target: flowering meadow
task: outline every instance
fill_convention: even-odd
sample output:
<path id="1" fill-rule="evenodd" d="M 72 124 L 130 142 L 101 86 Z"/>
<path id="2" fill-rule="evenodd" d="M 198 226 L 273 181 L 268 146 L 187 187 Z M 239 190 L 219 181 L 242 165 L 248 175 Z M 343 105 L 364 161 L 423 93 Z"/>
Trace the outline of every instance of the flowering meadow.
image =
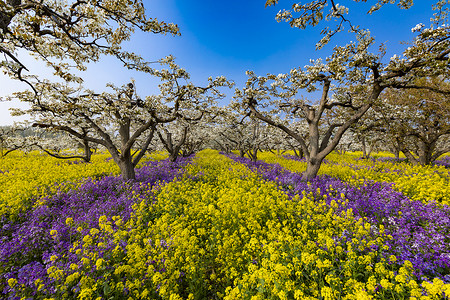
<path id="1" fill-rule="evenodd" d="M 366 181 L 385 182 L 393 184 L 393 189 L 401 192 L 407 196 L 412 200 L 419 200 L 425 203 L 434 201 L 441 204 L 450 205 L 450 171 L 449 156 L 446 156 L 436 162 L 436 166 L 426 166 L 409 164 L 397 162 L 391 156 L 376 156 L 375 159 L 360 159 L 360 153 L 356 152 L 343 155 L 335 153 L 330 154 L 326 159 L 326 163 L 322 165 L 318 175 L 327 175 L 338 178 L 353 185 L 358 185 Z M 259 156 L 261 159 L 269 163 L 275 163 L 294 172 L 301 172 L 306 170 L 306 162 L 296 159 L 296 157 L 288 154 L 283 156 L 267 152 Z"/>
<path id="2" fill-rule="evenodd" d="M 159 155 L 147 160 L 137 169 L 135 181 L 122 181 L 115 166 L 102 155 L 95 155 L 90 164 L 59 161 L 35 154 L 10 156 L 0 159 L 0 179 L 2 184 L 0 226 L 0 298 L 13 299 L 324 299 L 450 299 L 450 174 L 445 165 L 419 166 L 388 160 L 360 160 L 357 156 L 332 154 L 323 165 L 319 176 L 310 182 L 299 180 L 307 164 L 288 155 L 262 153 L 258 162 L 211 150 L 203 150 L 192 157 L 180 158 L 173 163 Z"/>

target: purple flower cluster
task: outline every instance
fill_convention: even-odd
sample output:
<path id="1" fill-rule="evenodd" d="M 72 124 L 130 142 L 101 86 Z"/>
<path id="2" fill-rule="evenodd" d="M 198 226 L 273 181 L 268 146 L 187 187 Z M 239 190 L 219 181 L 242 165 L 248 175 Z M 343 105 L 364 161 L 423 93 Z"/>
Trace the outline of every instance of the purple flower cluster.
<path id="1" fill-rule="evenodd" d="M 246 158 L 242 158 L 232 155 L 227 156 L 246 165 L 251 169 L 258 172 L 264 179 L 277 182 L 286 192 L 291 197 L 302 192 L 313 193 L 316 199 L 322 199 L 325 194 L 327 203 L 340 198 L 341 192 L 349 200 L 346 206 L 339 209 L 344 210 L 352 208 L 355 215 L 359 217 L 366 217 L 372 225 L 384 225 L 387 234 L 392 235 L 393 239 L 387 242 L 388 249 L 383 254 L 387 257 L 394 254 L 400 263 L 409 260 L 413 264 L 416 276 L 420 279 L 439 277 L 446 282 L 450 282 L 450 206 L 439 206 L 434 203 L 426 204 L 419 201 L 412 201 L 401 193 L 392 189 L 392 184 L 384 183 L 366 182 L 359 186 L 353 186 L 338 179 L 327 176 L 319 176 L 308 182 L 301 180 L 301 174 L 292 173 L 278 165 L 265 163 L 260 161 L 254 162 Z"/>
<path id="2" fill-rule="evenodd" d="M 181 174 L 183 166 L 189 162 L 191 158 L 187 158 L 179 158 L 175 163 L 168 160 L 158 161 L 152 161 L 136 171 L 136 181 L 125 181 L 119 176 L 110 176 L 97 180 L 90 178 L 79 187 L 66 192 L 59 192 L 44 199 L 45 204 L 37 206 L 33 209 L 23 213 L 13 222 L 3 218 L 0 223 L 0 291 L 10 299 L 16 299 L 16 290 L 9 287 L 7 282 L 8 278 L 16 278 L 18 282 L 17 286 L 23 285 L 33 292 L 29 295 L 32 299 L 36 289 L 35 280 L 41 279 L 48 294 L 53 294 L 52 286 L 53 280 L 46 276 L 48 268 L 56 263 L 50 258 L 54 255 L 60 257 L 65 256 L 64 261 L 58 261 L 57 267 L 64 270 L 70 270 L 71 263 L 79 263 L 80 257 L 68 251 L 72 246 L 74 241 L 78 241 L 93 228 L 99 228 L 99 217 L 105 215 L 109 220 L 114 216 L 118 216 L 125 222 L 131 217 L 132 207 L 136 200 L 133 194 L 149 194 L 152 187 L 158 184 L 171 181 Z M 103 252 L 108 251 L 107 247 L 103 249 L 98 249 L 99 257 L 102 257 Z M 66 224 L 67 218 L 73 218 L 73 224 Z M 76 229 L 81 225 L 82 231 Z M 124 249 L 126 245 L 122 245 Z"/>
<path id="3" fill-rule="evenodd" d="M 450 168 L 450 156 L 446 156 L 442 158 L 441 159 L 434 162 L 434 164 L 440 166 L 444 166 L 446 168 Z"/>

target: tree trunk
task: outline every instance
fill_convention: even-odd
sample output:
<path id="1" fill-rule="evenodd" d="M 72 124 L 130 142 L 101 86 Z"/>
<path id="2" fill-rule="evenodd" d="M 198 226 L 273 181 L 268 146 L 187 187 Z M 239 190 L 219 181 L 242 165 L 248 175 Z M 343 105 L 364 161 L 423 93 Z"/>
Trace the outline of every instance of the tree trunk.
<path id="1" fill-rule="evenodd" d="M 176 153 L 170 153 L 169 155 L 169 159 L 171 162 L 175 162 L 178 156 L 178 154 Z"/>
<path id="2" fill-rule="evenodd" d="M 399 154 L 400 156 L 400 152 L 396 147 L 394 151 L 395 159 L 398 160 L 400 159 Z"/>
<path id="3" fill-rule="evenodd" d="M 135 180 L 136 178 L 135 173 L 135 169 L 132 163 L 131 156 L 131 155 L 127 158 L 125 157 L 118 162 L 119 167 L 121 171 L 122 178 L 125 180 Z"/>
<path id="4" fill-rule="evenodd" d="M 364 136 L 361 137 L 362 150 L 363 154 L 362 153 L 362 158 L 364 159 L 368 158 L 367 154 L 366 145 L 366 141 Z"/>
<path id="5" fill-rule="evenodd" d="M 428 143 L 421 141 L 419 144 L 419 157 L 418 159 L 420 164 L 424 165 L 428 165 L 432 163 L 432 154 L 434 150 L 435 143 Z"/>
<path id="6" fill-rule="evenodd" d="M 314 158 L 311 158 L 307 160 L 307 167 L 306 171 L 302 174 L 302 180 L 310 181 L 312 179 L 317 176 L 319 170 L 322 162 Z"/>
<path id="7" fill-rule="evenodd" d="M 400 149 L 411 163 L 416 164 L 427 165 L 432 163 L 433 161 L 433 152 L 435 148 L 436 143 L 434 142 L 426 142 L 422 140 L 419 140 L 417 144 L 418 149 L 415 154 L 416 154 L 416 158 L 400 139 L 397 139 L 398 143 Z"/>
<path id="8" fill-rule="evenodd" d="M 93 152 L 90 147 L 89 142 L 85 140 L 83 140 L 83 143 L 85 155 L 83 159 L 84 159 L 85 162 L 90 162 Z"/>
<path id="9" fill-rule="evenodd" d="M 369 144 L 369 147 L 368 152 L 366 158 L 370 158 L 370 156 L 374 148 L 373 144 Z"/>
<path id="10" fill-rule="evenodd" d="M 410 151 L 406 150 L 401 152 L 406 156 L 410 163 L 414 164 L 418 164 L 419 162 L 413 155 Z"/>
<path id="11" fill-rule="evenodd" d="M 183 133 L 182 137 L 177 145 L 173 145 L 172 137 L 172 133 L 165 129 L 166 133 L 166 140 L 158 130 L 158 135 L 161 141 L 166 149 L 169 153 L 169 161 L 174 162 L 180 154 L 180 150 L 182 145 L 186 142 L 186 139 L 188 131 L 188 127 L 184 127 Z"/>
<path id="12" fill-rule="evenodd" d="M 390 148 L 389 146 L 390 152 L 394 154 L 396 160 L 397 160 L 401 159 L 399 158 L 400 152 L 399 147 L 397 145 L 393 144 L 393 146 L 392 144 Z"/>
<path id="13" fill-rule="evenodd" d="M 258 148 L 252 148 L 254 149 L 249 149 L 247 153 L 247 154 L 251 160 L 252 162 L 256 162 L 257 160 L 257 158 Z"/>

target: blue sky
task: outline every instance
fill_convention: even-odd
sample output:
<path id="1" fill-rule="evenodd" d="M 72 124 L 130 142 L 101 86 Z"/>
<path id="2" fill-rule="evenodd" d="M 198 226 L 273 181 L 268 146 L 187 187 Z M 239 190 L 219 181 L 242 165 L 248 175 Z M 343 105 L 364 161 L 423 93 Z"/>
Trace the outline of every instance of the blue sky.
<path id="1" fill-rule="evenodd" d="M 320 28 L 310 28 L 303 30 L 292 28 L 286 23 L 278 23 L 275 19 L 276 12 L 284 8 L 290 8 L 292 1 L 280 0 L 277 6 L 264 8 L 265 0 L 234 0 L 222 1 L 200 0 L 143 0 L 149 16 L 178 24 L 181 32 L 181 36 L 166 36 L 137 32 L 124 47 L 141 55 L 149 61 L 153 61 L 170 54 L 176 57 L 176 62 L 192 74 L 192 81 L 200 85 L 205 84 L 207 77 L 223 75 L 236 82 L 237 87 L 242 87 L 246 79 L 245 70 L 253 70 L 258 75 L 286 73 L 292 68 L 302 67 L 312 59 L 329 56 L 334 45 L 342 45 L 351 40 L 351 35 L 344 33 L 332 40 L 328 46 L 319 51 L 315 51 L 315 45 L 320 39 Z M 399 55 L 404 47 L 399 41 L 410 41 L 414 36 L 410 29 L 420 22 L 428 26 L 431 13 L 431 0 L 416 0 L 414 6 L 408 10 L 401 10 L 395 5 L 387 5 L 372 15 L 366 15 L 369 5 L 362 3 L 355 4 L 351 0 L 339 1 L 342 5 L 351 7 L 349 17 L 353 23 L 370 29 L 378 44 L 386 42 L 388 58 L 395 54 Z M 100 92 L 106 89 L 106 83 L 111 82 L 120 85 L 127 83 L 132 78 L 136 79 L 138 92 L 144 97 L 157 92 L 157 82 L 148 76 L 125 70 L 113 58 L 104 58 L 101 62 L 90 65 L 85 77 L 85 85 Z M 0 96 L 6 95 L 25 86 L 0 75 Z M 21 105 L 15 103 L 0 103 L 0 125 L 11 124 L 14 120 L 9 116 L 8 107 Z M 48 77 L 48 72 L 38 63 L 30 62 L 33 66 L 32 71 Z M 230 90 L 226 99 L 221 104 L 228 104 L 234 91 Z"/>

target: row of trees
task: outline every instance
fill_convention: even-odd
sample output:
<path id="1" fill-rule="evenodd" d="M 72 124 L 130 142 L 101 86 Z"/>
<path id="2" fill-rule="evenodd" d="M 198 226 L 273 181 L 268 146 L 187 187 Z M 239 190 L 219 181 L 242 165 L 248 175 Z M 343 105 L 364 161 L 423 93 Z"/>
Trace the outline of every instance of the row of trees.
<path id="1" fill-rule="evenodd" d="M 358 150 L 363 152 L 363 157 L 367 158 L 374 149 L 390 151 L 398 157 L 400 152 L 404 153 L 412 163 L 430 164 L 443 154 L 450 151 L 450 145 L 448 137 L 450 133 L 450 113 L 443 105 L 449 105 L 448 98 L 443 94 L 426 92 L 426 98 L 423 90 L 408 90 L 401 93 L 388 89 L 364 116 L 347 130 L 335 150 Z M 134 167 L 145 152 L 164 150 L 168 151 L 172 160 L 181 155 L 186 156 L 205 148 L 214 148 L 226 152 L 237 149 L 242 157 L 246 155 L 255 161 L 259 151 L 283 152 L 291 149 L 299 158 L 307 158 L 299 142 L 289 134 L 250 115 L 245 116 L 236 107 L 236 102 L 226 107 L 219 107 L 209 103 L 206 110 L 199 111 L 197 117 L 186 118 L 169 122 L 156 123 L 145 135 L 138 136 L 129 151 Z M 39 127 L 49 129 L 51 125 L 44 123 L 34 123 L 34 128 L 9 126 L 0 129 L 0 145 L 3 156 L 17 149 L 28 150 L 38 149 L 58 158 L 79 158 L 89 162 L 92 152 L 100 146 L 107 150 L 104 144 L 92 142 L 87 134 L 92 127 L 79 127 L 79 133 L 73 133 L 75 125 L 69 126 L 64 130 L 53 123 L 53 131 L 35 129 Z M 308 125 L 303 118 L 291 119 L 277 117 L 277 122 L 301 133 L 308 149 L 310 149 L 310 138 L 308 134 Z M 345 121 L 346 115 L 326 117 L 318 127 L 318 131 L 322 144 L 325 138 L 330 138 L 330 123 L 338 117 Z M 112 126 L 104 130 L 113 145 L 121 146 L 122 138 L 116 127 Z M 132 88 L 130 83 L 126 88 Z"/>
<path id="2" fill-rule="evenodd" d="M 255 160 L 259 150 L 293 149 L 307 161 L 307 169 L 303 176 L 306 181 L 315 177 L 325 157 L 340 145 L 353 143 L 358 139 L 363 149 L 381 140 L 397 153 L 403 152 L 411 162 L 428 164 L 450 149 L 447 140 L 450 133 L 449 111 L 450 29 L 448 22 L 448 1 L 440 0 L 434 4 L 435 14 L 427 27 L 421 24 L 412 29 L 417 35 L 402 55 L 384 59 L 386 51 L 382 46 L 374 53 L 375 41 L 370 32 L 353 25 L 346 17 L 348 9 L 329 0 L 314 1 L 303 4 L 294 3 L 291 10 L 280 11 L 277 18 L 299 28 L 321 24 L 325 20 L 336 20 L 337 28 L 323 28 L 318 48 L 325 46 L 329 40 L 346 26 L 354 34 L 356 41 L 334 48 L 332 55 L 324 60 L 313 60 L 306 67 L 293 69 L 285 74 L 258 76 L 249 70 L 245 87 L 235 89 L 233 102 L 228 106 L 219 108 L 216 101 L 225 97 L 224 88 L 231 88 L 233 83 L 222 76 L 208 79 L 208 85 L 200 86 L 190 81 L 188 72 L 176 65 L 172 56 L 159 60 L 162 70 L 153 69 L 139 55 L 121 50 L 120 44 L 136 29 L 149 32 L 179 34 L 177 26 L 147 18 L 141 1 L 85 1 L 57 2 L 9 0 L 1 3 L 0 12 L 2 66 L 11 77 L 24 81 L 31 87 L 28 91 L 14 93 L 11 97 L 30 103 L 30 109 L 14 111 L 15 115 L 30 114 L 32 126 L 55 132 L 64 132 L 85 146 L 85 158 L 89 158 L 91 145 L 100 145 L 106 149 L 120 168 L 124 179 L 134 179 L 134 168 L 149 148 L 155 146 L 156 135 L 173 160 L 183 151 L 187 153 L 202 147 L 214 145 L 226 151 L 235 149 Z M 123 62 L 125 67 L 137 70 L 160 79 L 159 94 L 139 98 L 134 81 L 119 88 L 110 84 L 108 93 L 83 89 L 82 78 L 73 74 L 70 61 L 80 70 L 84 69 L 87 62 L 99 59 L 101 55 L 113 55 Z M 25 50 L 46 62 L 63 81 L 55 82 L 24 74 L 27 69 L 16 54 L 19 49 Z M 412 5 L 412 1 L 394 1 L 401 7 L 407 9 Z M 304 95 L 312 92 L 321 93 L 317 102 Z M 384 1 L 373 6 L 368 13 L 373 13 L 384 5 Z M 269 0 L 265 5 L 275 5 L 277 1 Z"/>

